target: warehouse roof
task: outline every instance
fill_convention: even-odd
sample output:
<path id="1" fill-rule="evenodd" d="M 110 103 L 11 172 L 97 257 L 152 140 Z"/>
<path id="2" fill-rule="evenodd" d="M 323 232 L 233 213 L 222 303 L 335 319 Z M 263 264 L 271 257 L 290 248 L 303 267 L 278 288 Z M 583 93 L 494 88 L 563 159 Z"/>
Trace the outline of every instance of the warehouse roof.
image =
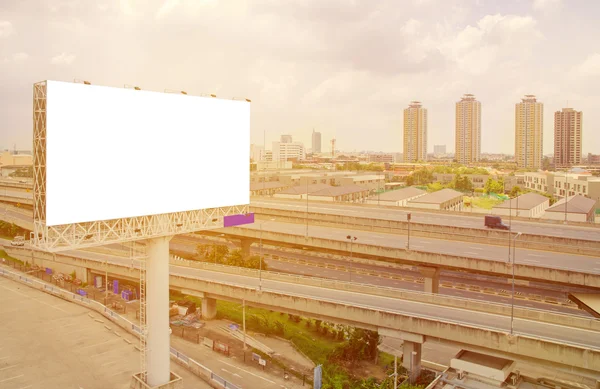
<path id="1" fill-rule="evenodd" d="M 310 193 L 310 197 L 311 196 L 335 197 L 353 193 L 367 192 L 370 189 L 355 185 L 344 185 L 342 186 L 331 186 L 327 187 L 315 192 Z"/>
<path id="2" fill-rule="evenodd" d="M 464 195 L 456 190 L 446 188 L 420 197 L 410 201 L 409 203 L 417 203 L 440 204 L 452 200 L 458 197 L 462 197 Z"/>
<path id="3" fill-rule="evenodd" d="M 331 187 L 326 184 L 312 184 L 310 185 L 300 185 L 294 186 L 279 192 L 279 194 L 300 195 L 308 193 L 311 194 L 326 188 Z"/>
<path id="4" fill-rule="evenodd" d="M 266 189 L 280 188 L 284 187 L 288 187 L 291 185 L 277 181 L 272 181 L 274 182 L 265 182 L 251 183 L 250 186 L 250 191 L 256 191 Z"/>
<path id="5" fill-rule="evenodd" d="M 370 197 L 370 199 L 378 200 L 383 201 L 398 201 L 419 196 L 424 195 L 428 192 L 417 188 L 412 187 L 408 187 L 402 189 L 386 192 L 379 195 L 375 195 Z"/>
<path id="6" fill-rule="evenodd" d="M 535 193 L 531 192 L 519 196 L 516 198 L 504 201 L 504 202 L 493 207 L 494 208 L 504 208 L 509 209 L 511 208 L 516 210 L 518 205 L 518 210 L 530 210 L 549 200 L 548 198 L 542 195 Z"/>
<path id="7" fill-rule="evenodd" d="M 596 202 L 595 200 L 579 195 L 569 197 L 566 206 L 567 213 L 587 214 L 594 209 Z M 565 199 L 563 198 L 557 202 L 551 207 L 545 210 L 547 212 L 565 212 Z"/>

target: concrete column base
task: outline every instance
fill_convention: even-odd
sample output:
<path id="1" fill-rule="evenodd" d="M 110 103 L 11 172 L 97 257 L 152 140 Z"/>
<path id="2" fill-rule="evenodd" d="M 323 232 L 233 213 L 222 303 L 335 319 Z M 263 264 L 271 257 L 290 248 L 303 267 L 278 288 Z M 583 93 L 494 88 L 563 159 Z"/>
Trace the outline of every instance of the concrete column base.
<path id="1" fill-rule="evenodd" d="M 170 371 L 170 382 L 157 386 L 150 386 L 141 379 L 141 373 L 133 374 L 130 384 L 130 389 L 184 389 L 183 383 L 183 379 L 176 374 Z"/>
<path id="2" fill-rule="evenodd" d="M 420 374 L 421 368 L 422 344 L 414 342 L 404 341 L 403 344 L 403 367 L 409 371 L 409 382 L 413 385 L 416 381 L 416 380 Z"/>
<path id="3" fill-rule="evenodd" d="M 217 311 L 216 303 L 216 299 L 210 298 L 206 298 L 202 299 L 202 304 L 201 309 L 202 319 L 207 320 L 213 319 L 216 317 Z"/>
<path id="4" fill-rule="evenodd" d="M 419 270 L 421 274 L 424 278 L 424 291 L 427 293 L 435 293 L 435 294 L 439 293 L 439 289 L 440 269 L 432 267 L 420 267 Z"/>
<path id="5" fill-rule="evenodd" d="M 240 241 L 242 256 L 245 260 L 249 258 L 251 254 L 251 253 L 250 249 L 253 243 L 253 241 L 248 239 L 241 239 Z"/>

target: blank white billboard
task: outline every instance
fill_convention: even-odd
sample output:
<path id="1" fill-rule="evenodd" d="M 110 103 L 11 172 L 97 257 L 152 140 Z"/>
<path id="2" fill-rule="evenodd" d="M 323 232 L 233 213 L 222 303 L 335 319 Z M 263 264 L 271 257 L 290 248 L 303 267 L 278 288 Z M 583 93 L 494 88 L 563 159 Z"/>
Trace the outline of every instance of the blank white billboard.
<path id="1" fill-rule="evenodd" d="M 250 103 L 242 101 L 116 88 L 51 81 L 47 81 L 46 200 L 46 225 L 49 226 L 178 212 L 228 206 L 249 204 L 249 177 Z"/>

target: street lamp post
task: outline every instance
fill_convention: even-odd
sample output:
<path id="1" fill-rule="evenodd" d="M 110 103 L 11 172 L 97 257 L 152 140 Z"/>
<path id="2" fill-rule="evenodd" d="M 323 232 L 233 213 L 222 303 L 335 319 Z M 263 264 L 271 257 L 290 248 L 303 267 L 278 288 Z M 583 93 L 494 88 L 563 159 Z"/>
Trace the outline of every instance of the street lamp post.
<path id="1" fill-rule="evenodd" d="M 407 238 L 407 250 L 410 250 L 410 230 L 411 212 L 407 213 L 407 223 L 408 221 L 407 228 L 407 233 L 408 231 Z"/>
<path id="2" fill-rule="evenodd" d="M 568 172 L 569 171 L 565 170 L 565 194 L 564 201 L 565 199 L 564 216 L 564 224 L 567 224 L 567 212 L 568 194 L 569 194 L 568 189 L 569 191 L 568 184 Z"/>
<path id="3" fill-rule="evenodd" d="M 352 270 L 352 257 L 353 253 L 352 248 L 352 243 L 357 240 L 357 237 L 355 236 L 347 235 L 347 237 L 346 237 L 350 242 L 350 269 L 349 273 L 350 283 L 352 280 L 352 276 L 351 278 Z"/>
<path id="4" fill-rule="evenodd" d="M 309 202 L 309 191 L 308 187 L 309 187 L 308 181 L 308 177 L 306 177 L 306 218 L 306 226 L 305 239 L 309 238 L 308 237 L 308 220 Z"/>
<path id="5" fill-rule="evenodd" d="M 522 233 L 520 232 L 519 231 L 513 239 L 513 250 L 512 271 L 512 288 L 511 309 L 511 326 L 510 331 L 511 335 L 513 335 L 514 313 L 514 309 L 515 287 L 515 264 L 516 256 L 515 245 L 515 241 L 520 237 Z"/>

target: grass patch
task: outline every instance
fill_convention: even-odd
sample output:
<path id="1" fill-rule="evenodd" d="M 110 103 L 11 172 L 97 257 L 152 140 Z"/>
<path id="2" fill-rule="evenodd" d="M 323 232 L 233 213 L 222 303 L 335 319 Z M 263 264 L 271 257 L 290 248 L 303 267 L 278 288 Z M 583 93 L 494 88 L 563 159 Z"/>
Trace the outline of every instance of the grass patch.
<path id="1" fill-rule="evenodd" d="M 344 341 L 338 341 L 329 336 L 323 335 L 317 331 L 313 320 L 303 318 L 299 323 L 288 319 L 288 315 L 263 309 L 250 307 L 246 307 L 246 329 L 269 335 L 276 335 L 293 342 L 295 346 L 314 362 L 318 364 L 326 361 L 328 355 L 338 346 Z M 217 317 L 227 319 L 242 324 L 242 311 L 241 304 L 224 301 L 217 301 Z"/>
<path id="2" fill-rule="evenodd" d="M 491 210 L 493 207 L 503 202 L 505 200 L 502 200 L 490 197 L 477 197 L 473 198 L 466 196 L 465 197 L 465 203 L 471 204 L 471 201 L 474 207 L 478 208 Z"/>
<path id="3" fill-rule="evenodd" d="M 8 261 L 17 263 L 21 265 L 25 264 L 24 263 L 23 261 L 19 260 L 8 255 L 4 250 L 0 250 L 0 258 L 2 258 Z"/>

